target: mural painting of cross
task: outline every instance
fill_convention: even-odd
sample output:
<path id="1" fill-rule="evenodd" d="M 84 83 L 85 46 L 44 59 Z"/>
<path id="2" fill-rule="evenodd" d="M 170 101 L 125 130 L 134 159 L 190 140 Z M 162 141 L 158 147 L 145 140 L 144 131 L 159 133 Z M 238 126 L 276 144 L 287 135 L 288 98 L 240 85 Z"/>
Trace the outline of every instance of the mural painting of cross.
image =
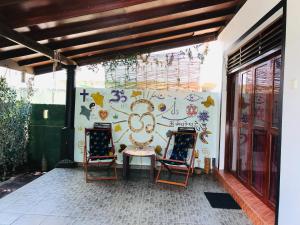
<path id="1" fill-rule="evenodd" d="M 84 103 L 86 99 L 86 95 L 87 96 L 90 94 L 86 92 L 86 89 L 84 89 L 82 90 L 84 91 L 79 94 L 83 96 L 83 101 Z"/>

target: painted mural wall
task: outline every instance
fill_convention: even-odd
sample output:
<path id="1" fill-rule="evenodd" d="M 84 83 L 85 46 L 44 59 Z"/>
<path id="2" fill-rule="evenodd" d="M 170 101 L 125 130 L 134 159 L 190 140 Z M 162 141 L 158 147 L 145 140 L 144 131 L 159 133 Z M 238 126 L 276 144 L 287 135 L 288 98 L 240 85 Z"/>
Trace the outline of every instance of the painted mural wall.
<path id="1" fill-rule="evenodd" d="M 118 151 L 120 144 L 143 146 L 155 146 L 159 145 L 164 149 L 167 144 L 168 138 L 166 134 L 169 130 L 176 131 L 178 127 L 195 127 L 198 133 L 196 148 L 199 154 L 199 159 L 195 160 L 197 165 L 203 167 L 204 156 L 214 158 L 218 154 L 219 134 L 219 95 L 215 93 L 203 92 L 204 93 L 194 92 L 145 90 L 125 89 L 90 89 L 76 88 L 76 94 L 75 117 L 75 148 L 74 157 L 76 162 L 83 162 L 84 133 L 84 129 L 93 127 L 94 122 L 108 122 L 113 124 L 113 138 L 118 156 L 118 163 L 122 163 L 122 155 Z M 132 160 L 132 164 L 141 165 L 146 165 L 150 163 L 147 158 L 140 158 L 136 157 Z"/>

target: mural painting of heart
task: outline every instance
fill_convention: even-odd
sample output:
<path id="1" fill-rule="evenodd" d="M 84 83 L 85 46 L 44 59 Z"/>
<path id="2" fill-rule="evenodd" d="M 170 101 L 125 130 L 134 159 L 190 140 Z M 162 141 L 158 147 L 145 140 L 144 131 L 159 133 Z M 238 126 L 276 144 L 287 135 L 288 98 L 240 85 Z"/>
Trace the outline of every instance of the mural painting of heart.
<path id="1" fill-rule="evenodd" d="M 99 117 L 102 119 L 100 120 L 105 120 L 108 116 L 108 111 L 104 110 L 100 110 L 99 113 Z"/>

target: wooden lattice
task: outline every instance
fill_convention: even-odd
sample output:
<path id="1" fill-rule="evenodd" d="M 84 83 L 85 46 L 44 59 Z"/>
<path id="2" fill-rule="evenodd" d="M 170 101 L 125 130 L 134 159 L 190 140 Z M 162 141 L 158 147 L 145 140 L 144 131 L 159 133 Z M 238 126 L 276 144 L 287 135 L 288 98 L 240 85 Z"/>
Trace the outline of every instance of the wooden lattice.
<path id="1" fill-rule="evenodd" d="M 119 88 L 128 89 L 132 88 L 143 89 L 168 90 L 186 90 L 199 91 L 200 89 L 199 81 L 200 75 L 201 60 L 197 57 L 191 58 L 185 54 L 179 53 L 163 54 L 152 54 L 145 63 L 142 59 L 139 59 L 136 66 L 128 68 L 125 66 L 118 66 L 116 70 L 106 72 L 106 82 L 105 84 L 106 88 Z"/>

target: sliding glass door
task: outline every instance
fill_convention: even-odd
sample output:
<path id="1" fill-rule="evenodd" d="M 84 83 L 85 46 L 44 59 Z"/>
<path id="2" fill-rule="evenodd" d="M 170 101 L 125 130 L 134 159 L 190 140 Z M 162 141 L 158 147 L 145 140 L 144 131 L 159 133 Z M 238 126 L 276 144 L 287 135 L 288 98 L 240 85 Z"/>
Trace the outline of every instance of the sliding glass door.
<path id="1" fill-rule="evenodd" d="M 280 103 L 280 87 L 281 57 L 279 56 L 265 62 L 237 73 L 230 78 L 229 87 L 230 88 L 229 95 L 230 106 L 229 127 L 230 148 L 228 160 L 228 168 L 248 187 L 264 201 L 269 205 L 274 207 L 276 203 L 278 171 L 279 132 L 280 111 L 279 107 Z"/>

